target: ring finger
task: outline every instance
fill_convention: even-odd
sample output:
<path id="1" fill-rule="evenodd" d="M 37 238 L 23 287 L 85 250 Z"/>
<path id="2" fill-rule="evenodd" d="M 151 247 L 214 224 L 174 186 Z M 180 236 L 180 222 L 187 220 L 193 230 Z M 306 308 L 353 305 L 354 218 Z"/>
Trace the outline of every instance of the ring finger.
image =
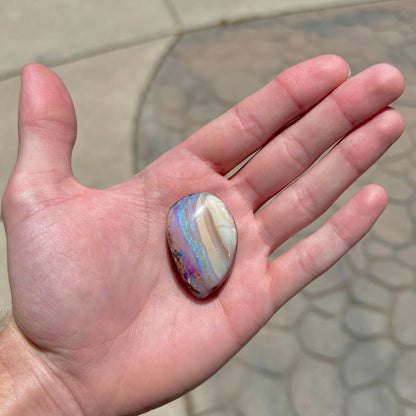
<path id="1" fill-rule="evenodd" d="M 336 146 L 317 164 L 301 178 L 286 189 L 274 200 L 256 215 L 256 219 L 262 236 L 271 252 L 290 237 L 313 221 L 329 208 L 347 187 L 353 182 L 377 160 L 392 144 L 401 134 L 403 130 L 403 121 L 401 116 L 396 110 L 389 108 L 379 114 L 346 137 Z"/>

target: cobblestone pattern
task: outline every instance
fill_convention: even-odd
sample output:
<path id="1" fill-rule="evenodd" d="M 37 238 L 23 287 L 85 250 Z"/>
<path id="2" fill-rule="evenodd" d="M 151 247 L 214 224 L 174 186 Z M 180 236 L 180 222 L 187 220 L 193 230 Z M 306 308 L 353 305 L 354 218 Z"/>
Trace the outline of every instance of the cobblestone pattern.
<path id="1" fill-rule="evenodd" d="M 176 45 L 166 58 L 150 87 L 139 118 L 137 133 L 137 165 L 140 169 L 210 120 L 262 85 L 282 70 L 298 62 L 323 53 L 338 53 L 350 63 L 353 74 L 374 63 L 389 62 L 401 68 L 407 82 L 407 94 L 395 105 L 404 113 L 407 129 L 401 140 L 331 209 L 330 214 L 364 183 L 375 182 L 384 186 L 391 197 L 388 209 L 367 237 L 323 276 L 286 304 L 242 351 L 216 375 L 188 395 L 192 415 L 239 416 L 264 415 L 307 416 L 415 416 L 416 411 L 416 200 L 414 189 L 416 182 L 416 120 L 414 116 L 416 84 L 416 3 L 411 0 L 296 14 L 186 34 Z M 322 219 L 279 248 L 276 255 L 320 225 Z"/>

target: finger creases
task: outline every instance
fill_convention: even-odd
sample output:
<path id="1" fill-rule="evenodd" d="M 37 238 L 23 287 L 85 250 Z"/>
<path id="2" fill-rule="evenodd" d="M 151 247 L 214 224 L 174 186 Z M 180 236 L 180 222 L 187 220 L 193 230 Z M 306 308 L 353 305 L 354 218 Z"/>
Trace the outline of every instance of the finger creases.
<path id="1" fill-rule="evenodd" d="M 403 91 L 403 78 L 398 70 L 386 64 L 381 64 L 372 67 L 344 82 L 318 104 L 295 122 L 286 128 L 264 147 L 250 161 L 233 179 L 245 198 L 251 202 L 255 211 L 270 198 L 279 192 L 301 175 L 324 153 L 341 139 L 373 118 L 400 96 Z M 399 137 L 393 134 L 395 139 Z"/>
<path id="2" fill-rule="evenodd" d="M 198 131 L 189 139 L 183 143 L 194 155 L 210 164 L 219 173 L 224 174 L 228 172 L 251 154 L 260 148 L 282 128 L 320 101 L 345 80 L 349 74 L 349 67 L 342 58 L 332 55 L 325 55 L 299 64 L 283 72 L 261 89 L 238 104 L 223 115 Z"/>
<path id="3" fill-rule="evenodd" d="M 271 278 L 271 287 L 272 297 L 283 303 L 288 300 L 304 287 L 331 267 L 352 247 L 366 234 L 376 221 L 387 205 L 387 196 L 384 190 L 377 185 L 368 185 L 362 189 L 338 211 L 318 230 L 292 247 L 268 265 L 268 272 Z M 278 304 L 276 309 L 282 305 Z"/>
<path id="4" fill-rule="evenodd" d="M 270 253 L 285 241 L 322 215 L 354 181 L 377 161 L 402 133 L 403 129 L 403 120 L 401 116 L 396 110 L 389 108 L 374 117 L 349 134 L 341 141 L 322 159 L 300 178 L 289 186 L 267 205 L 257 213 L 256 219 L 266 243 L 270 248 Z"/>
<path id="5" fill-rule="evenodd" d="M 53 71 L 41 65 L 31 64 L 24 67 L 22 71 L 19 110 L 19 138 L 18 157 L 15 172 L 36 173 L 46 171 L 50 172 L 54 171 L 58 175 L 72 175 L 71 164 L 71 156 L 76 134 L 76 120 L 75 113 L 71 98 L 63 83 Z"/>

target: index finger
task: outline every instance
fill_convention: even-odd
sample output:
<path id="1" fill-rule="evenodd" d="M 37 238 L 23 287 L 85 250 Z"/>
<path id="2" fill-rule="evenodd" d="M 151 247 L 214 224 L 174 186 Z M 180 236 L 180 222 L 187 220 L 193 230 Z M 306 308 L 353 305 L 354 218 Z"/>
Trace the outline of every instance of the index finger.
<path id="1" fill-rule="evenodd" d="M 194 155 L 210 164 L 219 173 L 224 175 L 246 158 L 268 142 L 283 127 L 322 100 L 334 89 L 347 79 L 349 75 L 349 67 L 343 59 L 335 55 L 325 55 L 301 63 L 281 73 L 257 92 L 243 100 L 224 114 L 211 122 L 198 131 L 182 144 Z"/>

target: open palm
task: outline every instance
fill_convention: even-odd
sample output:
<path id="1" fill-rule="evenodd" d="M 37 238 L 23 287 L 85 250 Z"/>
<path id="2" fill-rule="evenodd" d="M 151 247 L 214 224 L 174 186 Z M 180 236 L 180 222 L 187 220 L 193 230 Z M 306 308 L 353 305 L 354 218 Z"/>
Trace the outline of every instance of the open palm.
<path id="1" fill-rule="evenodd" d="M 125 183 L 103 190 L 86 189 L 73 178 L 71 167 L 71 153 L 76 133 L 75 115 L 69 95 L 56 75 L 41 65 L 30 65 L 23 70 L 20 107 L 18 159 L 3 200 L 3 214 L 6 227 L 14 325 L 28 340 L 28 345 L 70 392 L 83 414 L 117 415 L 143 411 L 182 394 L 211 375 L 245 344 L 290 297 L 327 269 L 367 232 L 387 204 L 385 192 L 375 184 L 365 187 L 319 230 L 269 264 L 268 257 L 273 250 L 322 214 L 355 179 L 376 161 L 401 134 L 403 127 L 401 115 L 387 106 L 403 92 L 403 81 L 399 72 L 389 65 L 377 65 L 348 80 L 348 66 L 337 56 L 323 56 L 298 65 L 284 72 L 258 92 L 203 128 Z M 224 201 L 235 218 L 239 240 L 235 263 L 229 279 L 217 293 L 204 301 L 196 300 L 178 280 L 166 243 L 166 216 L 173 203 L 188 194 L 203 191 L 214 193 Z M 249 163 L 229 179 L 223 176 L 260 149 Z M 299 178 L 321 155 L 339 141 L 337 145 L 309 171 Z M 259 210 L 276 193 L 276 198 Z"/>

